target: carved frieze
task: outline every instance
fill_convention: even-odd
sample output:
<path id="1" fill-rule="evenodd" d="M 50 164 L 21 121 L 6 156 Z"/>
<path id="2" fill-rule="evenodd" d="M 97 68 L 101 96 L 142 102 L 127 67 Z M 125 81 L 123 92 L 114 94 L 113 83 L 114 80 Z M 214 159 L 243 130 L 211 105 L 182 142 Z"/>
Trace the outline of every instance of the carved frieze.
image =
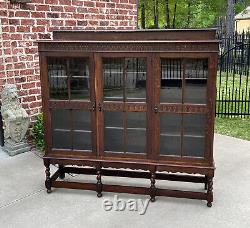
<path id="1" fill-rule="evenodd" d="M 66 52 L 64 51 L 85 52 L 217 52 L 216 46 L 217 44 L 213 42 L 204 42 L 200 41 L 194 42 L 170 42 L 172 41 L 164 42 L 139 42 L 141 43 L 135 42 L 109 42 L 103 41 L 105 42 L 39 42 L 39 52 L 46 51 L 59 51 Z"/>

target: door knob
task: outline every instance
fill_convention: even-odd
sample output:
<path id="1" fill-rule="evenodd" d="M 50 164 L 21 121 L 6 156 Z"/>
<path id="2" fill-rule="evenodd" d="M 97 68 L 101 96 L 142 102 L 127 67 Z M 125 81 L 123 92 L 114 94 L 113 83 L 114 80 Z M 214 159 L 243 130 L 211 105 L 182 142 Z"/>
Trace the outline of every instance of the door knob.
<path id="1" fill-rule="evenodd" d="M 98 103 L 98 109 L 101 113 L 102 110 L 102 106 L 101 103 Z"/>
<path id="2" fill-rule="evenodd" d="M 92 105 L 92 111 L 95 111 L 96 109 L 96 102 L 94 101 Z"/>
<path id="3" fill-rule="evenodd" d="M 154 108 L 154 112 L 157 113 L 158 113 L 158 107 L 156 105 Z"/>

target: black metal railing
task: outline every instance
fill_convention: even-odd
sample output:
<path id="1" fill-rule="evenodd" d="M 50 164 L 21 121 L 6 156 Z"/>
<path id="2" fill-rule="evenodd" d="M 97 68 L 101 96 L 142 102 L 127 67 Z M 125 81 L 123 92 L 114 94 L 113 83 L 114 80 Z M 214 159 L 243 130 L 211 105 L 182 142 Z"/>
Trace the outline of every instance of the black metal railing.
<path id="1" fill-rule="evenodd" d="M 235 33 L 232 37 L 217 36 L 221 40 L 220 45 L 220 53 L 218 65 L 217 82 L 217 94 L 216 115 L 222 117 L 235 117 L 237 116 L 246 118 L 250 116 L 250 84 L 249 80 L 250 70 L 250 33 L 244 33 L 240 34 Z"/>

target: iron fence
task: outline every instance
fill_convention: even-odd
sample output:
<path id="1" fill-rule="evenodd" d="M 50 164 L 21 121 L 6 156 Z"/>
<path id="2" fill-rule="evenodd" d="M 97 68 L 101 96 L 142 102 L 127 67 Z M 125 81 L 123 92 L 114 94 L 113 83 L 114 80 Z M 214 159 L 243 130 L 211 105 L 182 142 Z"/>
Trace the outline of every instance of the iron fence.
<path id="1" fill-rule="evenodd" d="M 250 68 L 250 33 L 244 33 L 240 34 L 235 33 L 233 37 L 229 37 L 217 36 L 221 40 L 220 45 L 220 55 L 218 64 L 217 83 L 217 94 L 216 115 L 220 117 L 245 117 L 245 118 L 250 116 L 250 84 L 249 80 Z"/>

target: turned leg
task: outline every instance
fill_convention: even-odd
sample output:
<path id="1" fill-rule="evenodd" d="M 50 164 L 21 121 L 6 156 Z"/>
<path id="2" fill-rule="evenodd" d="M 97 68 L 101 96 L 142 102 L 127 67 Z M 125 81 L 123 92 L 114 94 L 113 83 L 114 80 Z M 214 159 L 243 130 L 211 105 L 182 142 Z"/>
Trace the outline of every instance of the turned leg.
<path id="1" fill-rule="evenodd" d="M 150 192 L 150 200 L 151 202 L 155 202 L 156 190 L 155 183 L 155 179 L 156 177 L 155 172 L 151 172 L 151 176 L 150 181 L 151 181 Z"/>
<path id="2" fill-rule="evenodd" d="M 97 193 L 97 197 L 100 197 L 98 198 L 102 197 L 102 185 L 103 187 L 101 180 L 101 166 L 98 166 L 97 169 L 97 185 L 96 183 L 97 187 L 97 191 L 96 189 Z"/>
<path id="3" fill-rule="evenodd" d="M 64 179 L 65 177 L 64 166 L 63 165 L 59 165 L 59 177 L 60 179 Z"/>
<path id="4" fill-rule="evenodd" d="M 51 193 L 51 185 L 50 170 L 50 164 L 49 160 L 45 159 L 47 160 L 44 160 L 44 164 L 46 168 L 45 173 L 46 175 L 45 186 L 47 189 L 47 193 Z"/>
<path id="5" fill-rule="evenodd" d="M 205 177 L 205 184 L 204 189 L 207 190 L 208 184 L 208 179 L 206 174 Z"/>
<path id="6" fill-rule="evenodd" d="M 207 193 L 207 205 L 208 207 L 212 207 L 213 197 L 213 177 L 208 177 L 207 180 L 207 186 L 208 184 L 207 188 L 208 186 Z"/>

